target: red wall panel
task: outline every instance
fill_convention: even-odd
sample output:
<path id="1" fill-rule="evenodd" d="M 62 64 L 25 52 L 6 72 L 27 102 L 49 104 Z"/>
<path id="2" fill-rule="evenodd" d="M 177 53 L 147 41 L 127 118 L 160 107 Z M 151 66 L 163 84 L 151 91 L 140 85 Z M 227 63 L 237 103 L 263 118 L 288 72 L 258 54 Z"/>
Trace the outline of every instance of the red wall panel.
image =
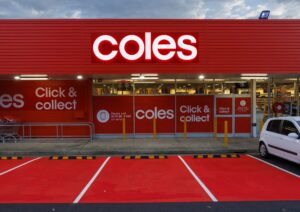
<path id="1" fill-rule="evenodd" d="M 50 81 L 1 81 L 0 88 L 0 115 L 8 116 L 12 116 L 13 118 L 23 122 L 84 122 L 91 121 L 90 116 L 91 99 L 90 84 L 89 80 L 80 81 L 66 80 L 68 81 L 52 80 Z"/>
<path id="2" fill-rule="evenodd" d="M 194 96 L 176 96 L 177 110 L 177 132 L 183 132 L 184 128 L 184 120 L 186 117 L 187 125 L 187 132 L 191 132 L 208 133 L 213 132 L 214 112 L 214 96 L 210 95 L 198 95 Z"/>
<path id="3" fill-rule="evenodd" d="M 153 118 L 156 117 L 156 127 L 157 133 L 175 133 L 175 96 L 136 96 L 135 99 L 135 125 L 136 133 L 153 133 Z"/>
<path id="4" fill-rule="evenodd" d="M 98 97 L 94 97 L 93 100 L 94 108 L 93 106 L 94 116 L 95 132 L 98 133 L 110 134 L 117 133 L 122 134 L 122 118 L 125 117 L 126 119 L 126 133 L 133 133 L 133 96 L 100 96 Z"/>
<path id="5" fill-rule="evenodd" d="M 175 20 L 129 20 L 123 19 L 111 20 L 107 19 L 91 20 L 79 19 L 81 20 L 0 20 L 0 74 L 40 73 L 57 74 L 75 74 L 79 73 L 92 74 L 122 74 L 143 72 L 148 73 L 155 71 L 161 74 L 190 73 L 255 73 L 259 72 L 274 73 L 298 73 L 300 66 L 300 44 L 299 40 L 300 34 L 300 20 L 294 20 Z M 190 63 L 161 63 L 157 62 L 149 63 L 93 63 L 91 53 L 91 34 L 111 34 L 119 33 L 125 35 L 131 33 L 140 34 L 146 31 L 165 34 L 186 33 L 198 35 L 199 43 L 198 61 Z"/>

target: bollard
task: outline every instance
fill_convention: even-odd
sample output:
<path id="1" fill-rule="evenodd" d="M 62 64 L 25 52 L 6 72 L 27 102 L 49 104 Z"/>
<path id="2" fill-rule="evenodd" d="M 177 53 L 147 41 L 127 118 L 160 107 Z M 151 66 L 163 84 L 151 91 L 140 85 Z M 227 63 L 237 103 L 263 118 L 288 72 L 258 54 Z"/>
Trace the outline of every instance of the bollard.
<path id="1" fill-rule="evenodd" d="M 187 137 L 187 121 L 185 116 L 184 118 L 184 141 L 186 141 Z"/>
<path id="2" fill-rule="evenodd" d="M 262 129 L 264 124 L 263 119 L 261 119 L 259 124 L 260 132 Z"/>
<path id="3" fill-rule="evenodd" d="M 157 136 L 156 127 L 156 118 L 153 118 L 153 138 L 155 141 Z"/>
<path id="4" fill-rule="evenodd" d="M 122 119 L 122 136 L 123 140 L 126 140 L 126 120 L 124 116 Z"/>
<path id="5" fill-rule="evenodd" d="M 224 121 L 224 147 L 228 147 L 228 121 Z"/>
<path id="6" fill-rule="evenodd" d="M 217 122 L 217 118 L 214 118 L 214 138 L 217 139 L 218 137 L 218 133 Z"/>

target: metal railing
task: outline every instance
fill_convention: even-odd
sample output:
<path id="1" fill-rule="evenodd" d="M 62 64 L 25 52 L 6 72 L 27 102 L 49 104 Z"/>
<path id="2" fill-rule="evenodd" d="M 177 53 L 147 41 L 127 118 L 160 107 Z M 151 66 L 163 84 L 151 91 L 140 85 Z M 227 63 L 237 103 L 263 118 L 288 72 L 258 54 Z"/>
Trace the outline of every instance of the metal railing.
<path id="1" fill-rule="evenodd" d="M 40 138 L 45 138 L 52 139 L 61 140 L 65 138 L 85 138 L 93 141 L 94 131 L 95 133 L 94 124 L 91 122 L 35 122 L 31 122 L 29 123 L 10 123 L 0 124 L 0 142 L 12 141 L 14 142 L 18 141 L 23 141 L 27 139 Z M 79 134 L 70 134 L 70 131 L 77 131 L 74 129 L 78 127 L 87 128 L 88 133 L 84 134 L 85 133 Z M 40 133 L 39 135 L 39 131 L 48 130 L 52 129 L 52 134 Z M 66 129 L 68 129 L 69 133 L 66 133 Z"/>

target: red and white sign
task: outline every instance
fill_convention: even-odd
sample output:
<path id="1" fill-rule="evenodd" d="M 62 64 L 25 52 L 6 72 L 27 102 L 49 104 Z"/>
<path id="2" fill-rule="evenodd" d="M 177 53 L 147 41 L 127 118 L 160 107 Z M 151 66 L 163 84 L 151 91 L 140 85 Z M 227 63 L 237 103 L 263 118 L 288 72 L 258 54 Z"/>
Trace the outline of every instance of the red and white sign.
<path id="1" fill-rule="evenodd" d="M 227 98 L 217 97 L 216 100 L 216 114 L 219 115 L 232 115 L 232 98 Z"/>
<path id="2" fill-rule="evenodd" d="M 246 114 L 251 114 L 251 98 L 249 97 L 236 97 L 235 100 L 235 114 L 239 115 Z"/>
<path id="3" fill-rule="evenodd" d="M 135 99 L 135 127 L 136 133 L 153 133 L 153 120 L 155 117 L 156 121 L 157 133 L 175 133 L 175 96 L 137 96 Z"/>
<path id="4" fill-rule="evenodd" d="M 273 105 L 273 111 L 276 113 L 283 113 L 285 108 L 285 105 L 283 103 L 279 102 L 275 102 Z"/>
<path id="5" fill-rule="evenodd" d="M 98 97 L 94 97 L 93 100 L 94 105 L 93 109 L 95 129 L 96 133 L 109 134 L 117 133 L 122 134 L 122 129 L 123 117 L 125 118 L 126 126 L 126 133 L 133 133 L 133 96 L 100 96 Z"/>
<path id="6" fill-rule="evenodd" d="M 201 133 L 208 132 L 213 132 L 214 110 L 214 97 L 209 95 L 205 96 L 177 96 L 176 102 L 177 102 L 177 132 L 183 132 L 183 128 L 184 118 L 187 122 L 187 128 L 188 132 L 197 132 Z"/>
<path id="7" fill-rule="evenodd" d="M 2 81 L 0 87 L 0 113 L 6 115 L 12 115 L 24 122 L 35 121 L 53 121 L 60 122 L 87 121 L 89 117 L 88 116 L 90 102 L 89 99 L 91 95 L 88 81 L 36 81 L 32 82 L 28 81 Z"/>
<path id="8" fill-rule="evenodd" d="M 197 36 L 189 34 L 159 34 L 150 32 L 146 32 L 143 34 L 110 34 L 92 35 L 92 44 L 93 62 L 128 61 L 134 62 L 135 61 L 153 61 L 184 61 L 189 62 L 197 59 L 198 51 L 197 47 L 198 43 Z"/>

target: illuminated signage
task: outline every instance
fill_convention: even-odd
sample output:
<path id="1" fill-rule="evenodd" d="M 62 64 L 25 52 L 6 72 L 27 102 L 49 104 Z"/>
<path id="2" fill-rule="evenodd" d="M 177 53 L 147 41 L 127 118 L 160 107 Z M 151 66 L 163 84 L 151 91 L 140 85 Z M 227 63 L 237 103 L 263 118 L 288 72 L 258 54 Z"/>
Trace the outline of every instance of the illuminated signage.
<path id="1" fill-rule="evenodd" d="M 95 58 L 99 61 L 105 62 L 106 61 L 113 61 L 117 59 L 121 59 L 124 61 L 168 61 L 172 60 L 185 61 L 192 61 L 196 59 L 198 54 L 197 44 L 198 42 L 196 36 L 187 34 L 173 36 L 165 34 L 156 34 L 154 35 L 150 32 L 146 32 L 142 35 L 137 35 L 133 34 L 121 36 L 117 34 L 113 35 L 106 34 L 97 36 L 93 39 L 92 50 L 94 58 Z"/>

